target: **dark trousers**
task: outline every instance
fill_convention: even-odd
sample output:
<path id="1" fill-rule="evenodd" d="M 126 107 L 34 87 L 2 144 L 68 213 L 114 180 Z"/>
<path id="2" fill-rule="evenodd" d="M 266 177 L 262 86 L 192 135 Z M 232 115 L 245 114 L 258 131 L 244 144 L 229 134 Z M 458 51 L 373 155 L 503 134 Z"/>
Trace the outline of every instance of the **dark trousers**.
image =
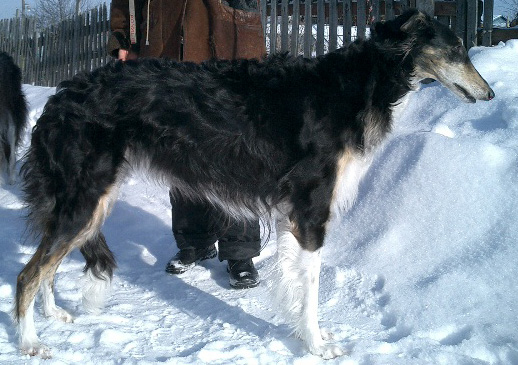
<path id="1" fill-rule="evenodd" d="M 170 197 L 172 206 L 172 221 L 173 233 L 179 249 L 196 249 L 208 247 L 218 241 L 219 252 L 218 256 L 220 261 L 227 260 L 245 260 L 259 255 L 261 247 L 260 233 L 260 229 L 258 220 L 252 221 L 237 221 L 229 217 L 221 211 L 217 209 L 209 203 L 196 203 L 177 197 L 174 198 Z"/>

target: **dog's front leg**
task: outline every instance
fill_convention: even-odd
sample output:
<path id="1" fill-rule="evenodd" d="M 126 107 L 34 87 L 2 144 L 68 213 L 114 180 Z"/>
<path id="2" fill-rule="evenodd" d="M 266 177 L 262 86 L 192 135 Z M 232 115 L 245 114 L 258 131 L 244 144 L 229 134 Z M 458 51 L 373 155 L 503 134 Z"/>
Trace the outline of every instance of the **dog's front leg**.
<path id="1" fill-rule="evenodd" d="M 304 341 L 312 353 L 327 359 L 343 355 L 343 351 L 338 346 L 327 343 L 323 338 L 318 322 L 318 300 L 319 280 L 321 261 L 321 249 L 311 250 L 303 249 L 296 237 L 296 226 L 285 217 L 277 220 L 277 241 L 278 247 L 277 254 L 278 276 L 273 286 L 274 296 L 297 337 Z"/>

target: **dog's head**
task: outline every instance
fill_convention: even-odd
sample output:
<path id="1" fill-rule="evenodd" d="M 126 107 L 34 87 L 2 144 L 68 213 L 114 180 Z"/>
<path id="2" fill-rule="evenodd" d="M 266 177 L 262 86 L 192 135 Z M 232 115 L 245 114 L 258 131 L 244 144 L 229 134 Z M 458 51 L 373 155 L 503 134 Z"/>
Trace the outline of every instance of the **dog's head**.
<path id="1" fill-rule="evenodd" d="M 460 38 L 455 35 L 448 27 L 432 19 L 427 15 L 412 8 L 395 19 L 384 23 L 377 23 L 374 28 L 373 39 L 387 47 L 398 48 L 405 56 L 411 58 L 414 66 L 414 75 L 418 81 L 428 78 L 434 79 L 439 81 L 457 95 L 462 101 L 473 103 L 477 100 L 491 100 L 496 95 L 474 67 L 469 58 Z"/>

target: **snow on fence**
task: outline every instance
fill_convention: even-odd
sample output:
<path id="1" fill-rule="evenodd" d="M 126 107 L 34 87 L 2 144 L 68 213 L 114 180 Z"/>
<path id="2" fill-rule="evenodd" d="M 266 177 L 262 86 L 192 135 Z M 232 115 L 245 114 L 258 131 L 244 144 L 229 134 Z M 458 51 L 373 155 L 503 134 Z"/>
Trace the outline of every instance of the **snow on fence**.
<path id="1" fill-rule="evenodd" d="M 390 20 L 409 7 L 424 8 L 434 12 L 436 18 L 453 29 L 461 37 L 468 48 L 477 44 L 477 29 L 484 45 L 491 45 L 491 38 L 493 7 L 493 0 L 456 0 L 444 1 L 421 0 L 260 0 L 260 8 L 268 53 L 289 52 L 310 57 L 320 55 L 345 45 L 358 38 L 368 37 L 371 23 L 380 20 Z M 23 71 L 24 83 L 46 86 L 55 86 L 62 80 L 69 78 L 79 71 L 90 70 L 107 63 L 109 59 L 106 49 L 106 44 L 109 31 L 109 16 L 106 3 L 96 8 L 41 31 L 36 30 L 35 19 L 27 17 L 0 20 L 0 50 L 11 54 Z M 484 25 L 488 28 L 482 28 L 481 17 L 484 13 Z"/>

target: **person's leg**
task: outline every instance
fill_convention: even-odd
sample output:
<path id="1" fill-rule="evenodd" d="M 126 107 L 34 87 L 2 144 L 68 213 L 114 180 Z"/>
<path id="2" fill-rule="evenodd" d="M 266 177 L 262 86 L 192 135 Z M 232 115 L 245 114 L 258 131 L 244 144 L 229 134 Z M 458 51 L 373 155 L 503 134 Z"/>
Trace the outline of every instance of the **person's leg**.
<path id="1" fill-rule="evenodd" d="M 198 262 L 215 257 L 217 253 L 214 244 L 217 240 L 210 214 L 210 210 L 208 204 L 200 203 L 194 203 L 179 197 L 172 198 L 170 194 L 172 209 L 172 229 L 179 251 L 168 263 L 166 267 L 167 272 L 173 274 L 179 274 L 184 272 L 195 266 Z"/>
<path id="2" fill-rule="evenodd" d="M 219 257 L 220 261 L 227 260 L 228 264 L 229 280 L 231 287 L 238 289 L 255 287 L 260 283 L 259 276 L 252 259 L 260 254 L 261 247 L 260 228 L 258 220 L 250 221 L 237 221 L 230 218 L 219 220 L 220 231 L 219 232 Z"/>

